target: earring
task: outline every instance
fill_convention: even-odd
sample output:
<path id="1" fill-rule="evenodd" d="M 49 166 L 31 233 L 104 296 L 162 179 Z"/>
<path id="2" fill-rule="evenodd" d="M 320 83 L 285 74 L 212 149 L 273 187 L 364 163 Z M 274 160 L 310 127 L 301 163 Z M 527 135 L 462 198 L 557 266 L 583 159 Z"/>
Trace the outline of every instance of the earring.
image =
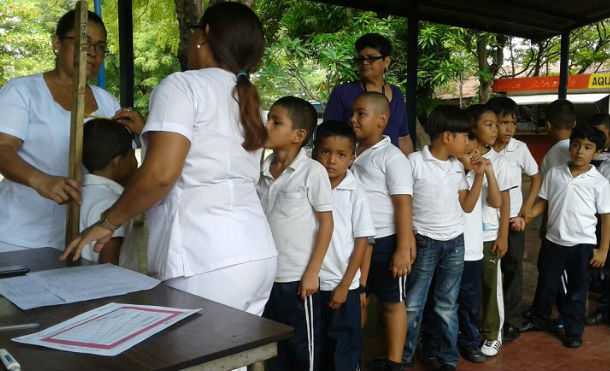
<path id="1" fill-rule="evenodd" d="M 201 48 L 201 45 L 197 44 L 199 45 L 196 45 L 196 48 L 199 49 Z"/>

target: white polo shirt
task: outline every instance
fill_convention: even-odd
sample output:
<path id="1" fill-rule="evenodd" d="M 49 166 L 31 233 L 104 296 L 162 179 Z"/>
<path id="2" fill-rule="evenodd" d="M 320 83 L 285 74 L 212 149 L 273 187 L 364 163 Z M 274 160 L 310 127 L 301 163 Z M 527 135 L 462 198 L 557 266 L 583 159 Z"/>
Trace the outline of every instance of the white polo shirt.
<path id="1" fill-rule="evenodd" d="M 12 79 L 0 90 L 0 132 L 20 139 L 24 142 L 17 153 L 22 159 L 41 171 L 54 176 L 68 176 L 68 168 L 71 112 L 67 111 L 54 100 L 41 74 L 36 74 Z M 0 182 L 0 241 L 10 244 L 28 248 L 53 247 L 63 251 L 65 244 L 66 205 L 59 205 L 53 201 L 39 195 L 34 189 L 21 184 L 5 179 Z M 120 107 L 116 99 L 106 91 L 95 86 L 90 86 L 98 108 L 93 114 L 101 116 L 112 117 Z"/>
<path id="2" fill-rule="evenodd" d="M 101 213 L 113 205 L 120 196 L 124 189 L 121 185 L 110 179 L 92 174 L 84 175 L 82 190 L 82 204 L 80 210 L 80 221 L 79 225 L 80 231 L 99 221 Z M 118 237 L 122 237 L 123 241 L 120 248 L 119 263 L 121 267 L 127 268 L 135 271 L 139 271 L 139 258 L 137 248 L 132 242 L 132 220 L 129 220 L 114 231 L 113 238 Z M 95 262 L 99 262 L 99 254 L 93 251 L 94 241 L 85 247 L 81 253 L 82 257 Z"/>
<path id="3" fill-rule="evenodd" d="M 381 141 L 361 153 L 356 159 L 351 169 L 360 184 L 365 191 L 368 198 L 376 233 L 376 239 L 396 234 L 394 212 L 391 196 L 396 195 L 413 195 L 413 184 L 410 163 L 402 152 L 392 144 L 390 138 L 384 135 Z"/>
<path id="4" fill-rule="evenodd" d="M 610 181 L 610 159 L 609 159 L 607 160 L 606 160 L 600 164 L 597 170 L 605 177 Z"/>
<path id="5" fill-rule="evenodd" d="M 464 212 L 459 201 L 459 191 L 469 189 L 463 166 L 460 161 L 452 157 L 447 160 L 436 159 L 431 153 L 427 144 L 422 150 L 407 155 L 412 167 L 413 181 L 413 226 L 414 232 L 439 241 L 446 241 L 454 238 L 464 233 L 464 223 L 465 219 Z"/>
<path id="6" fill-rule="evenodd" d="M 571 160 L 569 151 L 570 141 L 569 139 L 564 139 L 554 144 L 545 155 L 541 163 L 540 172 L 543 179 L 547 172 L 552 168 L 559 165 L 565 165 Z"/>
<path id="7" fill-rule="evenodd" d="M 270 226 L 278 253 L 278 263 L 275 282 L 292 282 L 301 280 L 303 274 L 312 254 L 318 230 L 317 212 L 328 212 L 333 210 L 333 201 L 330 183 L 326 169 L 318 162 L 309 158 L 302 147 L 292 162 L 279 177 L 274 179 L 269 169 L 274 158 L 273 154 L 267 157 L 263 163 L 261 176 L 257 186 L 257 190 L 266 216 Z"/>
<path id="8" fill-rule="evenodd" d="M 544 178 L 538 197 L 548 200 L 548 217 L 546 238 L 553 243 L 564 246 L 572 246 L 580 244 L 597 244 L 595 232 L 597 222 L 596 213 L 603 214 L 610 213 L 610 182 L 591 165 L 590 170 L 574 178 L 571 173 L 568 165 L 562 165 L 552 168 Z"/>
<path id="9" fill-rule="evenodd" d="M 500 192 L 509 191 L 514 188 L 517 188 L 521 183 L 521 174 L 516 179 L 511 169 L 511 164 L 505 157 L 499 154 L 492 148 L 482 156 L 491 161 Z M 483 232 L 483 241 L 496 241 L 499 231 L 500 209 L 491 207 L 486 202 L 488 191 L 487 179 L 485 177 L 485 181 L 484 191 L 482 191 L 482 210 Z"/>
<path id="10" fill-rule="evenodd" d="M 465 248 L 464 261 L 477 261 L 483 259 L 483 241 L 482 218 L 482 191 L 471 213 L 466 213 L 464 228 L 464 242 Z M 470 171 L 465 175 L 470 189 L 474 181 L 475 174 L 474 171 Z"/>
<path id="11" fill-rule="evenodd" d="M 334 229 L 330 245 L 323 262 L 319 276 L 320 280 L 320 290 L 331 291 L 335 289 L 344 277 L 355 245 L 355 239 L 365 237 L 375 237 L 375 231 L 367 197 L 365 193 L 350 170 L 348 170 L 344 179 L 332 190 L 333 202 L 333 213 Z M 353 289 L 359 287 L 360 271 L 357 271 L 349 288 Z"/>
<path id="12" fill-rule="evenodd" d="M 530 177 L 538 173 L 538 166 L 529 149 L 525 143 L 516 139 L 511 138 L 505 147 L 498 153 L 503 156 L 509 161 L 510 165 L 511 179 L 521 179 L 522 172 L 526 173 Z M 519 181 L 517 187 L 510 189 L 510 218 L 517 217 L 521 209 L 523 202 L 523 198 L 521 186 L 523 182 Z"/>

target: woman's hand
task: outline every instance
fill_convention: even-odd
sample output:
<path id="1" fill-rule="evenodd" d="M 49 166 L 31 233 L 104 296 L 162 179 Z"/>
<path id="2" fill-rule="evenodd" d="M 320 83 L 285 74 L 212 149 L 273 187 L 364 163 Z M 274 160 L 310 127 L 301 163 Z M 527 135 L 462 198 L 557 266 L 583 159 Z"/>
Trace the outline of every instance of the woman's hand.
<path id="1" fill-rule="evenodd" d="M 49 174 L 39 173 L 31 182 L 32 188 L 38 192 L 41 196 L 51 200 L 59 204 L 65 204 L 72 200 L 74 200 L 79 206 L 82 202 L 80 193 L 81 187 L 79 183 L 75 180 L 70 178 L 47 175 Z"/>
<path id="2" fill-rule="evenodd" d="M 133 134 L 138 135 L 142 133 L 143 128 L 145 124 L 145 120 L 143 116 L 139 112 L 134 110 L 131 108 L 120 108 L 111 119 L 117 121 L 127 127 Z"/>
<path id="3" fill-rule="evenodd" d="M 69 255 L 73 254 L 73 262 L 79 259 L 83 248 L 93 241 L 97 241 L 93 248 L 94 252 L 99 253 L 107 242 L 111 240 L 113 233 L 110 229 L 105 228 L 96 223 L 87 228 L 74 238 L 66 248 L 64 252 L 60 257 L 60 260 L 66 260 Z"/>

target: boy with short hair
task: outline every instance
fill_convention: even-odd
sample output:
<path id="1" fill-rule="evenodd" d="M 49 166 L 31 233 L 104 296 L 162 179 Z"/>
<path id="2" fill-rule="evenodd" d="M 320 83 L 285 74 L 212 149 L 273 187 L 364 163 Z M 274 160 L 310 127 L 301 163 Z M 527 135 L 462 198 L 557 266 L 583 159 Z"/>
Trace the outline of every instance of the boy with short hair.
<path id="1" fill-rule="evenodd" d="M 367 282 L 367 293 L 373 293 L 382 304 L 388 355 L 384 368 L 390 370 L 400 370 L 406 331 L 406 315 L 404 303 L 404 285 L 405 277 L 411 266 L 411 257 L 415 255 L 412 239 L 412 187 L 411 168 L 408 160 L 398 148 L 392 145 L 389 137 L 382 134 L 389 118 L 390 108 L 387 98 L 380 93 L 368 92 L 359 96 L 353 103 L 351 122 L 358 142 L 357 155 L 352 170 L 368 197 L 376 233 Z"/>
<path id="2" fill-rule="evenodd" d="M 500 97 L 489 99 L 487 106 L 496 114 L 498 133 L 493 149 L 508 160 L 512 179 L 521 179 L 523 171 L 530 177 L 531 183 L 528 195 L 524 203 L 521 186 L 521 181 L 516 182 L 518 186 L 509 190 L 510 202 L 508 244 L 508 249 L 501 262 L 505 321 L 502 332 L 502 340 L 504 344 L 512 342 L 520 335 L 519 330 L 521 319 L 521 307 L 523 283 L 523 260 L 525 241 L 523 210 L 530 208 L 533 204 L 541 184 L 541 179 L 536 162 L 526 144 L 513 137 L 517 127 L 517 117 L 518 109 L 517 105 L 512 99 L 505 97 Z"/>
<path id="3" fill-rule="evenodd" d="M 422 315 L 430 288 L 433 294 L 434 310 L 439 318 L 439 352 L 435 355 L 441 370 L 455 370 L 459 355 L 457 348 L 458 322 L 457 301 L 464 264 L 464 212 L 470 213 L 475 206 L 480 194 L 485 167 L 485 162 L 479 157 L 473 164 L 475 175 L 473 186 L 469 189 L 463 166 L 456 158 L 464 154 L 472 124 L 472 119 L 467 113 L 457 107 L 439 106 L 431 113 L 426 126 L 426 132 L 430 135 L 431 145 L 408 156 L 412 166 L 413 182 L 413 226 L 417 248 L 417 256 L 407 283 L 406 307 L 408 322 L 407 336 L 403 356 L 403 362 L 411 366 L 417 346 Z M 435 287 L 430 287 L 431 281 L 436 273 Z"/>
<path id="4" fill-rule="evenodd" d="M 545 114 L 548 133 L 554 143 L 550 150 L 545 155 L 540 166 L 541 177 L 544 178 L 546 174 L 552 167 L 566 164 L 570 159 L 570 154 L 569 150 L 570 144 L 570 136 L 576 123 L 576 111 L 574 105 L 569 101 L 565 99 L 558 99 L 547 106 Z"/>
<path id="5" fill-rule="evenodd" d="M 313 152 L 313 157 L 326 168 L 330 180 L 333 197 L 333 215 L 334 229 L 331 241 L 320 272 L 320 288 L 322 327 L 322 337 L 318 342 L 322 350 L 320 370 L 357 370 L 362 350 L 360 294 L 360 268 L 367 246 L 367 237 L 375 237 L 375 231 L 366 195 L 349 168 L 355 159 L 356 139 L 352 128 L 345 122 L 327 121 L 317 127 Z"/>
<path id="6" fill-rule="evenodd" d="M 564 270 L 568 272 L 567 293 L 560 309 L 560 314 L 563 321 L 565 334 L 562 340 L 565 347 L 576 348 L 581 346 L 585 320 L 585 308 L 589 279 L 588 265 L 598 268 L 604 265 L 610 243 L 610 183 L 590 164 L 591 160 L 601 152 L 605 141 L 604 134 L 593 127 L 575 128 L 570 137 L 570 163 L 554 167 L 545 175 L 539 194 L 540 199 L 530 210 L 526 211 L 526 222 L 548 209 L 547 232 L 540 251 L 537 264 L 539 272 L 537 287 L 532 312 L 532 319 L 522 327 L 522 331 L 543 331 L 548 325 L 551 312 L 560 284 L 560 277 Z M 595 233 L 596 213 L 601 215 L 602 224 L 600 246 L 596 249 L 597 239 Z"/>
<path id="7" fill-rule="evenodd" d="M 319 311 L 319 272 L 333 233 L 332 196 L 328 173 L 322 165 L 308 157 L 303 146 L 307 144 L 316 126 L 317 114 L 312 105 L 303 99 L 289 96 L 278 99 L 271 107 L 266 125 L 268 136 L 265 147 L 273 149 L 273 154 L 264 160 L 257 190 L 271 229 L 278 252 L 278 263 L 276 279 L 262 316 L 295 327 L 295 334 L 292 338 L 278 342 L 278 356 L 268 361 L 267 365 L 270 370 L 317 370 L 318 348 L 314 346 L 314 339 L 319 337 L 320 328 Z"/>
<path id="8" fill-rule="evenodd" d="M 610 159 L 610 114 L 606 113 L 597 113 L 590 117 L 586 124 L 588 126 L 592 126 L 603 132 L 606 136 L 606 140 L 601 154 L 596 157 L 591 163 L 598 166 L 604 161 Z"/>
<path id="9" fill-rule="evenodd" d="M 83 131 L 83 164 L 89 173 L 84 175 L 83 180 L 79 227 L 81 231 L 100 220 L 100 215 L 114 204 L 122 193 L 125 186 L 137 167 L 137 163 L 133 146 L 133 137 L 129 130 L 117 122 L 106 119 L 94 119 L 85 123 Z M 115 230 L 110 241 L 105 244 L 103 249 L 99 254 L 93 251 L 94 242 L 82 249 L 81 256 L 86 259 L 101 263 L 110 263 L 134 270 L 139 272 L 139 258 L 136 246 L 130 244 L 130 238 L 132 227 L 131 220 Z"/>

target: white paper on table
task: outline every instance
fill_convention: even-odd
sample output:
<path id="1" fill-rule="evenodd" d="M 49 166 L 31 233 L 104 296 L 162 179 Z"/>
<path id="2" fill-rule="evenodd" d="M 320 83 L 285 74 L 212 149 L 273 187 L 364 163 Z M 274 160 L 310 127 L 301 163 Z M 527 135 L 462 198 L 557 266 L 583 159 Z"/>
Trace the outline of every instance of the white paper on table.
<path id="1" fill-rule="evenodd" d="M 20 308 L 24 310 L 42 306 L 46 306 L 62 304 L 66 302 L 45 288 L 40 286 L 30 278 L 27 276 L 19 276 L 0 280 L 0 292 L 1 294 Z"/>
<path id="2" fill-rule="evenodd" d="M 202 309 L 183 309 L 167 307 L 114 303 L 110 303 L 84 313 L 42 331 L 11 339 L 16 342 L 47 347 L 59 350 L 93 354 L 105 356 L 114 356 L 141 342 L 156 333 L 197 312 Z"/>

